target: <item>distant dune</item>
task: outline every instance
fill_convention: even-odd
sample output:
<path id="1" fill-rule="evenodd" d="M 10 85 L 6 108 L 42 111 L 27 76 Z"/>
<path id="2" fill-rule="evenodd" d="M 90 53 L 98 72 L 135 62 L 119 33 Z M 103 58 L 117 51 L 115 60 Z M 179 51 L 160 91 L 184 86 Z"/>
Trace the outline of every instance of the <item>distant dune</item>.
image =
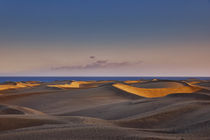
<path id="1" fill-rule="evenodd" d="M 148 81 L 141 83 L 132 84 L 132 86 L 142 88 L 148 88 L 146 89 L 155 88 L 178 88 L 186 86 L 187 86 L 189 85 L 184 82 L 176 81 L 160 80 L 158 81 Z"/>
<path id="2" fill-rule="evenodd" d="M 109 83 L 113 81 L 73 81 L 69 84 L 65 84 L 57 85 L 58 84 L 52 85 L 48 85 L 48 87 L 52 87 L 63 88 L 88 88 L 100 86 L 102 84 Z"/>
<path id="3" fill-rule="evenodd" d="M 134 80 L 127 80 L 129 81 L 124 81 L 124 83 L 129 84 L 141 83 L 143 81 L 138 80 L 140 81 Z"/>
<path id="4" fill-rule="evenodd" d="M 0 85 L 0 90 L 17 89 L 20 88 L 32 87 L 41 85 L 37 82 L 11 82 L 9 83 L 4 83 Z"/>
<path id="5" fill-rule="evenodd" d="M 57 81 L 44 83 L 44 82 L 13 82 L 1 83 L 0 88 L 5 90 L 0 90 L 0 140 L 78 140 L 143 140 L 210 140 L 210 90 L 208 90 L 210 81 L 199 81 L 195 80 L 185 81 L 178 81 L 160 80 L 159 79 L 148 81 L 141 80 L 135 81 Z M 11 88 L 4 88 L 7 86 Z"/>
<path id="6" fill-rule="evenodd" d="M 196 92 L 202 89 L 203 88 L 189 86 L 187 85 L 181 84 L 177 82 L 167 82 L 159 81 L 161 82 L 154 81 L 156 82 L 148 82 L 141 85 L 139 85 L 139 87 L 136 87 L 120 83 L 116 83 L 112 85 L 117 88 L 133 94 L 144 97 L 151 98 L 157 97 L 161 97 L 165 96 L 169 94 L 180 93 L 191 93 Z M 143 88 L 139 88 L 141 87 L 145 87 Z"/>

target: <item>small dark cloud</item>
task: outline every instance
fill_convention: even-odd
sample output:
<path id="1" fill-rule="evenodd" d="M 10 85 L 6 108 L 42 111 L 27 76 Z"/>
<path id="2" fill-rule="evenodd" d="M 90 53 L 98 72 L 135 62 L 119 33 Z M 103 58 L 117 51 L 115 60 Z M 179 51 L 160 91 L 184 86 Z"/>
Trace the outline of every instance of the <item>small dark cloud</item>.
<path id="1" fill-rule="evenodd" d="M 79 65 L 67 66 L 63 66 L 52 68 L 52 70 L 74 70 L 89 69 L 105 68 L 116 68 L 129 66 L 138 65 L 142 63 L 142 61 L 134 62 L 123 61 L 121 62 L 110 62 L 107 60 L 99 60 L 95 61 L 95 62 L 84 65 Z"/>
<path id="2" fill-rule="evenodd" d="M 97 57 L 93 56 L 88 57 L 91 59 L 95 59 Z"/>

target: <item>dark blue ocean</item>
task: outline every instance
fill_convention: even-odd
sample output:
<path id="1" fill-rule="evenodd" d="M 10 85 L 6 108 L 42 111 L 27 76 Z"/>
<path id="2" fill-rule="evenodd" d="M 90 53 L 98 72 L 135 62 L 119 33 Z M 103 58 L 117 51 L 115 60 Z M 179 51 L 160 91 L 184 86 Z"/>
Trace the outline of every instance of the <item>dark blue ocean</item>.
<path id="1" fill-rule="evenodd" d="M 104 80 L 115 80 L 119 81 L 130 80 L 139 80 L 143 79 L 148 80 L 153 79 L 170 80 L 185 80 L 190 78 L 194 78 L 204 80 L 210 80 L 210 77 L 0 77 L 0 82 L 11 81 L 16 81 L 14 82 L 23 81 L 36 81 L 47 82 L 59 80 L 59 81 L 66 80 L 71 80 L 82 81 L 86 81 L 97 80 L 95 81 Z"/>

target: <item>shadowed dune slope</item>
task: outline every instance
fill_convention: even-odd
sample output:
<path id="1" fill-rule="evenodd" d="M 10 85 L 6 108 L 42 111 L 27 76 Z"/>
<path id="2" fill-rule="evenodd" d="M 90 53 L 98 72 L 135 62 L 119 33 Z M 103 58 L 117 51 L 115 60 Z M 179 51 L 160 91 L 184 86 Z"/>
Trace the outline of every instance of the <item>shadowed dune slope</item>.
<path id="1" fill-rule="evenodd" d="M 43 90 L 38 87 L 40 91 L 37 91 L 32 94 L 31 95 L 30 91 L 28 96 L 26 92 L 25 94 L 21 95 L 23 91 L 21 90 L 16 92 L 18 93 L 15 93 L 20 95 L 16 96 L 12 94 L 12 96 L 0 96 L 0 102 L 2 103 L 15 105 L 27 107 L 31 108 L 47 113 L 59 114 L 67 112 L 72 111 L 80 110 L 86 108 L 103 104 L 107 104 L 114 103 L 131 100 L 131 99 L 126 96 L 123 91 L 117 90 L 110 85 L 107 85 L 99 87 L 95 88 L 79 89 L 65 89 L 61 90 L 55 89 L 47 89 L 47 92 L 43 92 L 41 91 Z"/>
<path id="2" fill-rule="evenodd" d="M 201 82 L 199 83 L 194 84 L 201 87 L 202 87 L 206 89 L 210 90 L 210 82 Z"/>
<path id="3" fill-rule="evenodd" d="M 0 115 L 16 114 L 32 114 L 41 115 L 45 115 L 45 114 L 41 112 L 30 108 L 17 106 L 11 105 L 0 104 Z"/>
<path id="4" fill-rule="evenodd" d="M 83 124 L 75 125 L 69 124 L 71 125 L 52 125 L 47 127 L 41 126 L 43 127 L 38 127 L 31 129 L 15 131 L 11 131 L 11 133 L 5 133 L 0 135 L 0 139 L 7 140 L 12 140 L 16 139 L 25 140 L 118 140 L 116 139 L 123 140 L 167 140 L 169 139 L 167 138 L 172 136 L 157 135 L 155 137 L 155 133 L 152 133 L 130 129 L 120 127 L 116 127 L 103 125 L 87 125 Z"/>
<path id="5" fill-rule="evenodd" d="M 179 93 L 181 94 L 171 94 L 171 95 L 160 98 L 143 98 L 138 100 L 126 101 L 118 103 L 109 104 L 91 107 L 89 108 L 77 111 L 70 112 L 68 113 L 62 114 L 60 115 L 69 116 L 86 116 L 100 118 L 104 119 L 113 120 L 123 119 L 136 117 L 136 115 L 144 115 L 145 113 L 154 111 L 155 112 L 163 108 L 168 108 L 172 107 L 172 108 L 178 105 L 185 105 L 185 103 L 189 103 L 193 101 L 198 102 L 196 101 L 201 101 L 205 103 L 210 100 L 210 96 L 202 93 L 183 94 Z"/>
<path id="6" fill-rule="evenodd" d="M 51 119 L 50 117 L 45 116 L 29 115 L 0 115 L 0 131 L 11 130 L 21 128 L 25 128 L 29 127 L 42 125 L 47 124 L 57 124 L 62 123 L 62 122 L 55 119 Z"/>
<path id="7" fill-rule="evenodd" d="M 186 86 L 188 85 L 184 82 L 176 81 L 160 80 L 156 80 L 158 81 L 149 81 L 140 83 L 132 84 L 132 86 L 142 88 L 150 88 L 148 89 L 153 88 L 177 88 L 185 86 Z"/>

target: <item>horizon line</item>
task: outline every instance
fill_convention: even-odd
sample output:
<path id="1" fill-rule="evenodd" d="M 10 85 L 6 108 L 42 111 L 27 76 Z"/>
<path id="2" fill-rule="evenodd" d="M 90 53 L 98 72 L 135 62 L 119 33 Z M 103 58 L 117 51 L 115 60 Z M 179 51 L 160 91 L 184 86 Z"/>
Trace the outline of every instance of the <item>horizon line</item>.
<path id="1" fill-rule="evenodd" d="M 120 76 L 110 76 L 112 75 L 108 76 L 102 76 L 104 75 L 96 76 L 52 76 L 54 75 L 49 76 L 45 76 L 41 75 L 33 76 L 28 75 L 26 76 L 7 76 L 3 75 L 5 76 L 0 75 L 0 77 L 210 77 L 210 76 L 188 76 L 190 75 L 182 76 L 184 75 L 180 76 L 169 76 L 171 75 L 167 76 L 122 76 L 124 75 Z"/>

